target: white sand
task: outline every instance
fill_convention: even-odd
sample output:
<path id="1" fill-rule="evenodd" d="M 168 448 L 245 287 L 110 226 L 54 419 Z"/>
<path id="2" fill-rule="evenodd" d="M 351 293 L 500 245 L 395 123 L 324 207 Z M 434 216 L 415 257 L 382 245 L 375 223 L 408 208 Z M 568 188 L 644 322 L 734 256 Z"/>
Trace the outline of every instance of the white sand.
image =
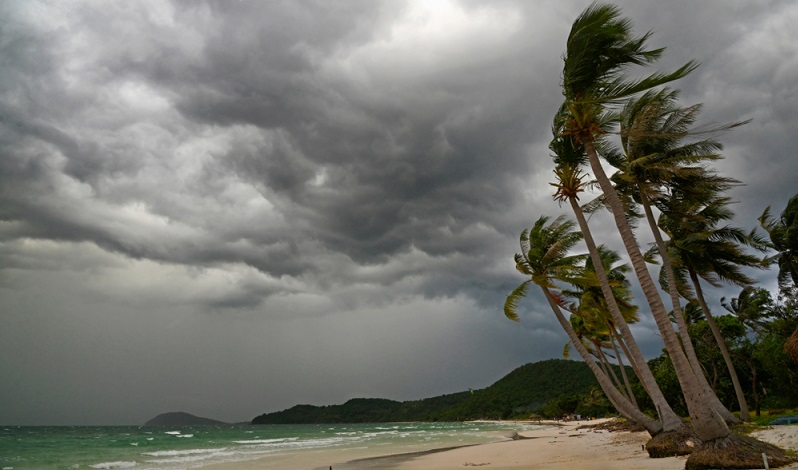
<path id="1" fill-rule="evenodd" d="M 464 470 L 475 468 L 510 470 L 530 469 L 543 470 L 603 470 L 608 469 L 631 470 L 680 470 L 684 468 L 686 457 L 674 457 L 658 459 L 649 458 L 643 447 L 650 437 L 645 432 L 612 432 L 601 430 L 576 430 L 578 426 L 585 424 L 596 424 L 597 421 L 568 422 L 562 426 L 523 432 L 522 436 L 530 439 L 512 440 L 460 448 L 415 456 L 405 459 L 380 459 L 347 463 L 353 459 L 374 456 L 374 450 L 363 449 L 338 453 L 334 452 L 307 453 L 299 460 L 282 461 L 278 458 L 267 458 L 263 460 L 211 466 L 207 469 L 248 470 L 272 468 L 284 470 L 295 470 L 328 469 L 330 464 L 334 470 L 368 469 L 415 470 Z M 776 426 L 752 433 L 755 438 L 798 452 L 798 426 Z M 798 470 L 798 463 L 782 468 L 792 470 Z"/>
<path id="2" fill-rule="evenodd" d="M 476 467 L 509 470 L 515 469 L 558 470 L 583 469 L 588 470 L 611 469 L 633 470 L 637 469 L 680 470 L 684 468 L 686 457 L 675 457 L 659 459 L 650 459 L 642 446 L 649 440 L 648 433 L 612 432 L 575 429 L 580 425 L 588 422 L 575 422 L 561 428 L 525 432 L 521 435 L 535 439 L 501 442 L 453 450 L 418 457 L 391 468 L 398 470 L 460 470 Z M 755 437 L 785 448 L 798 451 L 798 426 L 782 426 L 757 432 Z M 782 468 L 794 470 L 798 468 L 798 463 Z"/>

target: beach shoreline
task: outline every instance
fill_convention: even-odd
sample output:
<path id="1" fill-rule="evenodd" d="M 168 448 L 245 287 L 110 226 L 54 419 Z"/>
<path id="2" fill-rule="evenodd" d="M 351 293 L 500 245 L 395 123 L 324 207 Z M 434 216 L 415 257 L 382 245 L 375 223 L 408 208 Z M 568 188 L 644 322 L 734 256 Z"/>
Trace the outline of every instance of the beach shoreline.
<path id="1" fill-rule="evenodd" d="M 503 439 L 488 443 L 429 449 L 399 454 L 375 455 L 375 449 L 363 449 L 319 454 L 309 453 L 300 460 L 293 459 L 289 462 L 258 460 L 207 466 L 205 470 L 252 470 L 266 468 L 279 468 L 283 470 L 408 470 L 460 470 L 473 467 L 483 467 L 487 469 L 517 470 L 533 468 L 537 470 L 603 469 L 610 468 L 624 470 L 680 470 L 684 468 L 687 456 L 651 459 L 643 446 L 650 438 L 645 431 L 611 431 L 590 426 L 608 422 L 612 419 L 599 420 L 562 422 L 542 422 L 543 428 L 519 432 L 515 437 L 507 436 Z M 774 426 L 755 431 L 752 436 L 798 453 L 798 426 Z M 798 462 L 780 469 L 798 470 Z M 519 421 L 512 423 L 538 425 L 537 421 Z"/>
<path id="2" fill-rule="evenodd" d="M 357 469 L 428 470 L 451 470 L 475 467 L 498 468 L 505 470 L 517 470 L 533 468 L 537 470 L 565 470 L 574 469 L 597 470 L 610 468 L 625 470 L 680 470 L 684 468 L 687 456 L 652 459 L 644 447 L 650 436 L 644 431 L 612 431 L 584 426 L 605 422 L 610 420 L 562 422 L 560 427 L 521 432 L 523 439 L 498 442 L 451 450 L 444 452 L 411 457 L 391 466 L 356 467 Z M 793 451 L 798 451 L 798 426 L 775 426 L 756 431 L 751 436 Z M 798 470 L 798 463 L 794 463 L 781 469 Z"/>

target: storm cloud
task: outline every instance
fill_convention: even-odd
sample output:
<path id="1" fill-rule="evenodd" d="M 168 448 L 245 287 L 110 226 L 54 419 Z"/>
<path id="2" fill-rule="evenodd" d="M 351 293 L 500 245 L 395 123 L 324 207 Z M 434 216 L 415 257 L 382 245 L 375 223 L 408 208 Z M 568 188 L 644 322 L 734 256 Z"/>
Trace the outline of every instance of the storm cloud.
<path id="1" fill-rule="evenodd" d="M 529 297 L 519 325 L 505 320 L 501 310 L 504 298 L 522 279 L 512 263 L 519 232 L 541 215 L 566 212 L 551 200 L 550 121 L 560 102 L 561 58 L 571 21 L 589 3 L 578 1 L 300 2 L 152 1 L 127 4 L 87 1 L 2 3 L 0 26 L 0 377 L 0 424 L 138 424 L 161 412 L 179 410 L 235 422 L 300 403 L 331 404 L 358 396 L 412 399 L 486 386 L 523 363 L 559 356 L 566 339 L 540 298 Z M 725 148 L 721 171 L 748 184 L 735 189 L 737 224 L 750 229 L 766 205 L 778 211 L 797 190 L 798 172 L 791 138 L 798 125 L 797 5 L 787 2 L 620 2 L 639 32 L 654 30 L 651 45 L 669 47 L 659 67 L 672 68 L 694 58 L 703 65 L 679 84 L 685 104 L 704 102 L 706 123 L 753 119 L 752 123 L 721 137 Z M 661 348 L 653 321 L 646 318 L 635 328 L 649 355 Z M 591 221 L 604 243 L 619 245 L 608 218 L 600 214 Z M 765 287 L 774 287 L 773 272 L 756 272 Z M 711 295 L 735 295 L 733 288 Z"/>

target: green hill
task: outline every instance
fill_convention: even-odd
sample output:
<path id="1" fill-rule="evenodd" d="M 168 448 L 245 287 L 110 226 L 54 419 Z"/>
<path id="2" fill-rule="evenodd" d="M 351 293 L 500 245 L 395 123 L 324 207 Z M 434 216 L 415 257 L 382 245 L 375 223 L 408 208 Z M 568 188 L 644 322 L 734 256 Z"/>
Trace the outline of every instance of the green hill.
<path id="1" fill-rule="evenodd" d="M 420 400 L 401 402 L 384 399 L 373 399 L 359 398 L 350 400 L 343 404 L 326 406 L 300 405 L 278 412 L 263 414 L 253 419 L 252 424 L 291 424 L 426 421 L 456 421 L 485 418 L 500 419 L 527 415 L 551 399 L 562 396 L 588 392 L 597 382 L 588 368 L 583 362 L 555 359 L 523 365 L 516 369 L 486 389 L 450 394 Z"/>

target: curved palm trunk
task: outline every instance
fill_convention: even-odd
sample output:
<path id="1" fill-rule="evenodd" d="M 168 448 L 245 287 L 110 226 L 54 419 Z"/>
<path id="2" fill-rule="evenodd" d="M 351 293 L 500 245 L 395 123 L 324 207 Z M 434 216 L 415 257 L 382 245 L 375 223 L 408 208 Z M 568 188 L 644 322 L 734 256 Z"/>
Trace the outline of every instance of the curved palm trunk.
<path id="1" fill-rule="evenodd" d="M 624 212 L 622 203 L 602 167 L 592 139 L 592 135 L 585 135 L 582 139 L 593 173 L 596 177 L 608 203 L 625 247 L 661 335 L 670 356 L 687 404 L 693 428 L 699 438 L 706 442 L 730 436 L 730 431 L 723 418 L 712 408 L 711 403 L 699 382 L 681 347 L 679 340 L 671 324 L 664 306 L 641 253 L 633 232 Z"/>
<path id="2" fill-rule="evenodd" d="M 623 416 L 631 421 L 643 425 L 652 437 L 658 434 L 662 431 L 662 427 L 660 423 L 650 418 L 642 413 L 637 409 L 611 384 L 610 380 L 601 370 L 591 358 L 590 355 L 575 333 L 570 323 L 565 317 L 557 304 L 550 291 L 546 287 L 541 286 L 545 296 L 557 319 L 568 336 L 577 351 L 591 370 L 598 381 L 601 388 Z"/>
<path id="3" fill-rule="evenodd" d="M 664 431 L 680 430 L 684 425 L 681 420 L 671 408 L 661 391 L 619 308 L 611 289 L 606 271 L 605 271 L 596 245 L 581 208 L 574 197 L 570 197 L 569 200 L 586 244 L 601 286 L 602 293 L 607 303 L 612 319 L 626 343 L 632 358 L 637 365 L 638 376 L 651 397 L 663 426 Z"/>
<path id="4" fill-rule="evenodd" d="M 694 348 L 682 310 L 674 272 L 668 255 L 667 247 L 662 237 L 661 231 L 655 221 L 649 200 L 643 191 L 638 191 L 647 220 L 660 254 L 668 282 L 668 288 L 675 319 L 679 330 L 681 342 L 686 356 L 697 378 L 710 400 L 713 407 L 727 422 L 736 423 L 740 421 L 720 401 L 713 391 L 703 372 Z M 740 380 L 736 380 L 735 390 L 740 406 L 742 420 L 748 421 L 748 408 L 741 388 L 737 388 Z M 730 372 L 735 379 L 736 375 L 732 366 Z M 731 365 L 730 361 L 727 366 Z"/>
<path id="5" fill-rule="evenodd" d="M 697 299 L 704 313 L 707 322 L 719 348 L 730 375 L 740 407 L 741 418 L 744 422 L 749 420 L 749 411 L 740 382 L 724 339 L 721 334 L 717 325 L 705 301 L 699 279 L 695 272 L 691 269 L 688 270 L 691 280 L 694 285 Z"/>

